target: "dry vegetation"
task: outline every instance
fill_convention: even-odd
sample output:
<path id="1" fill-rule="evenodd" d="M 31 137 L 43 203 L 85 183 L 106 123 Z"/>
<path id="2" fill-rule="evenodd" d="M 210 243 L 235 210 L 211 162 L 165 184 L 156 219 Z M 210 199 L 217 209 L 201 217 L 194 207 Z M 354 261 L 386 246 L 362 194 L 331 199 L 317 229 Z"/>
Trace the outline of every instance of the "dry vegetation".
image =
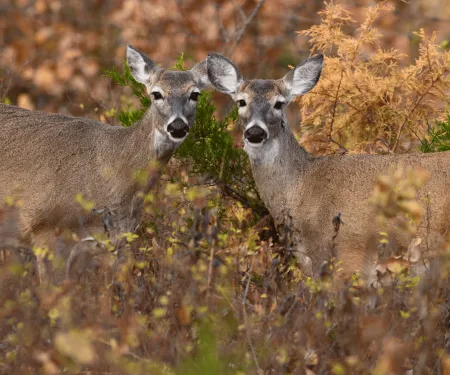
<path id="1" fill-rule="evenodd" d="M 326 268 L 318 280 L 304 277 L 295 265 L 289 228 L 274 230 L 270 218 L 255 219 L 255 213 L 223 194 L 220 186 L 211 185 L 192 172 L 199 168 L 177 159 L 169 168 L 155 191 L 146 196 L 146 209 L 139 232 L 123 234 L 134 260 L 111 281 L 104 270 L 113 261 L 115 248 L 97 258 L 81 284 L 70 282 L 54 287 L 37 286 L 32 253 L 25 249 L 0 251 L 0 374 L 218 374 L 450 374 L 449 311 L 450 243 L 419 256 L 412 247 L 405 253 L 383 254 L 383 232 L 380 236 L 379 284 L 376 290 L 356 276 L 338 287 Z M 412 149 L 418 138 L 424 139 L 427 123 L 444 117 L 448 82 L 449 53 L 440 49 L 436 40 L 419 30 L 420 57 L 410 65 L 400 52 L 384 49 L 376 27 L 380 12 L 390 12 L 386 3 L 371 8 L 361 25 L 355 27 L 352 14 L 330 1 L 320 15 L 323 21 L 302 33 L 309 36 L 313 50 L 327 53 L 324 72 L 317 88 L 301 100 L 304 122 L 302 143 L 317 153 L 344 150 L 396 152 Z M 104 2 L 80 2 L 73 8 L 58 7 L 59 2 L 36 1 L 31 10 L 57 21 L 70 49 L 53 43 L 54 54 L 66 54 L 60 65 L 27 65 L 23 55 L 22 68 L 2 77 L 1 96 L 7 88 L 14 103 L 28 97 L 32 106 L 45 107 L 54 95 L 67 94 L 67 87 L 98 77 L 100 68 L 111 68 L 111 62 L 93 60 L 89 74 L 78 50 L 110 55 L 112 46 L 101 42 L 114 39 L 105 31 L 94 39 L 94 28 L 81 31 L 95 13 L 86 11 L 87 4 L 93 4 L 120 28 L 132 18 L 149 28 L 127 28 L 126 37 L 144 41 L 153 19 L 143 19 L 128 0 L 111 8 Z M 426 211 L 417 208 L 416 191 L 426 180 L 426 176 L 409 172 L 395 171 L 379 178 L 373 197 L 382 223 L 389 222 L 411 234 Z M 252 39 L 243 35 L 243 50 L 233 46 L 243 21 L 233 28 L 226 4 L 217 3 L 224 26 L 214 24 L 224 36 L 223 50 L 235 48 L 243 60 Z M 0 246 L 12 247 L 4 241 L 14 232 L 16 207 L 12 201 L 0 210 Z M 104 105 L 99 112 L 87 112 L 90 116 L 118 123 L 111 106 L 119 110 L 129 109 L 130 103 L 119 99 L 116 105 Z M 32 46 L 48 52 L 55 28 L 41 28 L 41 43 Z M 154 18 L 171 29 L 170 12 L 165 13 L 161 2 L 155 1 Z M 192 42 L 199 33 L 202 17 L 185 17 L 193 32 L 184 37 Z M 72 12 L 86 12 L 86 24 L 80 25 L 66 22 Z M 170 46 L 170 55 L 184 44 L 167 36 L 166 42 L 154 45 Z M 203 47 L 186 44 L 199 55 L 219 45 L 211 42 Z M 9 50 L 21 51 L 17 45 L 31 43 L 28 38 L 8 44 Z M 6 30 L 13 35 L 17 27 L 24 33 L 29 25 L 20 22 Z M 34 90 L 45 90 L 41 102 L 32 99 Z M 295 2 L 286 2 L 285 14 L 295 10 Z M 275 15 L 273 3 L 259 10 Z M 243 8 L 248 17 L 255 7 L 247 4 Z M 67 101 L 60 97 L 55 108 L 63 108 Z M 114 46 L 120 66 L 122 49 Z M 282 53 L 273 39 L 273 54 Z M 198 2 L 198 6 L 208 7 L 208 2 Z M 106 90 L 102 82 L 97 90 Z M 338 261 L 332 268 L 339 271 Z"/>
<path id="2" fill-rule="evenodd" d="M 300 33 L 310 37 L 312 50 L 333 55 L 325 60 L 323 76 L 313 93 L 302 99 L 302 111 L 306 134 L 307 144 L 322 143 L 321 150 L 339 147 L 360 152 L 395 152 L 411 150 L 416 142 L 423 138 L 428 122 L 443 117 L 448 103 L 450 60 L 450 52 L 444 50 L 437 44 L 435 32 L 430 36 L 422 29 L 413 33 L 419 44 L 419 57 L 411 64 L 404 64 L 407 56 L 394 49 L 385 49 L 381 48 L 380 31 L 375 26 L 375 22 L 392 9 L 387 3 L 381 2 L 376 6 L 369 8 L 365 20 L 359 25 L 355 37 L 344 32 L 345 26 L 356 22 L 351 14 L 340 5 L 328 4 L 325 10 L 320 12 L 322 23 Z"/>
<path id="3" fill-rule="evenodd" d="M 374 290 L 355 277 L 337 290 L 325 272 L 320 280 L 305 279 L 294 265 L 290 252 L 290 232 L 282 229 L 275 244 L 261 222 L 256 228 L 249 227 L 251 214 L 238 205 L 225 203 L 213 188 L 190 187 L 166 181 L 146 199 L 148 203 L 141 233 L 126 235 L 128 245 L 136 260 L 130 271 L 121 274 L 116 283 L 110 284 L 100 272 L 81 284 L 67 283 L 59 287 L 48 288 L 37 286 L 33 281 L 32 263 L 24 253 L 6 257 L 3 262 L 0 280 L 2 293 L 0 297 L 2 372 L 30 374 L 86 373 L 95 374 L 237 374 L 249 373 L 342 374 L 403 374 L 413 368 L 420 373 L 446 373 L 450 360 L 447 353 L 448 286 L 450 265 L 446 249 L 434 255 L 434 270 L 421 279 L 408 272 L 405 266 L 411 263 L 398 256 L 384 263 L 382 286 Z M 405 211 L 391 195 L 396 193 L 396 183 L 411 188 L 417 179 L 398 174 L 381 179 L 375 202 L 388 202 L 380 207 L 381 216 L 401 217 Z M 197 182 L 184 177 L 184 182 L 193 185 Z M 392 200 L 380 198 L 382 194 L 390 196 Z"/>

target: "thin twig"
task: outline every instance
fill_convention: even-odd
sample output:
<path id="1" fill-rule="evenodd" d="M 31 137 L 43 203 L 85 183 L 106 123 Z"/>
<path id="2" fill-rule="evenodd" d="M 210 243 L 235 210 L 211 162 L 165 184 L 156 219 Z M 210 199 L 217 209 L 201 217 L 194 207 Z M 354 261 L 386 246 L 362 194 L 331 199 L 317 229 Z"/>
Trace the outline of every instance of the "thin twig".
<path id="1" fill-rule="evenodd" d="M 2 102 L 6 99 L 8 92 L 10 88 L 14 73 L 12 69 L 5 69 L 4 79 L 3 80 L 0 85 L 0 102 Z M 32 63 L 34 59 L 30 59 L 20 66 L 16 74 L 20 75 L 25 67 Z M 13 57 L 12 55 L 9 60 L 9 64 L 10 66 L 14 66 Z"/>
<path id="2" fill-rule="evenodd" d="M 261 369 L 259 365 L 258 360 L 256 354 L 256 352 L 252 343 L 251 334 L 249 329 L 248 322 L 246 307 L 246 301 L 248 293 L 250 282 L 251 280 L 252 266 L 253 268 L 254 256 L 250 265 L 250 269 L 247 272 L 247 282 L 244 294 L 242 303 L 243 305 L 243 311 L 244 323 L 246 330 L 246 334 L 248 342 L 249 345 L 252 353 L 253 359 L 258 370 L 260 371 Z"/>
<path id="3" fill-rule="evenodd" d="M 242 11 L 241 15 L 243 19 L 245 18 L 245 21 L 241 28 L 236 32 L 234 37 L 234 41 L 230 48 L 228 48 L 224 54 L 231 57 L 233 54 L 236 48 L 240 42 L 246 30 L 258 13 L 260 9 L 264 3 L 265 0 L 259 0 L 249 17 L 245 17 Z"/>
<path id="4" fill-rule="evenodd" d="M 229 41 L 229 36 L 225 28 L 221 18 L 220 15 L 220 9 L 219 4 L 216 3 L 215 5 L 216 15 L 218 26 L 221 33 L 223 40 L 224 38 L 225 43 L 228 43 Z"/>
<path id="5" fill-rule="evenodd" d="M 362 116 L 366 118 L 366 119 L 369 123 L 372 122 L 372 121 L 367 114 L 355 106 L 350 103 L 351 102 L 346 102 L 345 105 L 347 105 L 351 108 L 356 112 Z M 321 93 L 311 93 L 308 95 L 313 95 L 330 97 L 334 99 L 335 97 L 334 95 L 328 94 L 324 92 L 319 92 Z M 345 94 L 350 94 L 352 93 L 348 90 L 346 90 Z"/>
<path id="6" fill-rule="evenodd" d="M 339 97 L 339 93 L 344 74 L 344 69 L 341 70 L 341 75 L 336 92 L 333 106 L 332 111 L 332 117 L 330 125 L 329 140 L 333 143 L 334 143 L 340 147 L 346 152 L 348 152 L 348 149 L 342 145 L 337 141 L 333 139 L 332 135 L 333 133 L 333 129 L 335 118 L 337 105 Z"/>
<path id="7" fill-rule="evenodd" d="M 211 245 L 210 254 L 210 260 L 208 270 L 208 279 L 207 283 L 206 300 L 209 301 L 209 298 L 212 284 L 213 276 L 213 265 L 215 249 L 215 241 L 213 240 Z"/>
<path id="8" fill-rule="evenodd" d="M 242 7 L 234 0 L 233 1 L 233 3 L 239 14 L 241 18 L 242 22 L 246 23 L 246 16 L 243 10 L 242 11 Z"/>
<path id="9" fill-rule="evenodd" d="M 439 80 L 442 76 L 448 72 L 448 69 L 445 69 L 436 79 L 432 80 L 431 84 L 430 85 L 425 92 L 421 94 L 421 95 L 416 102 L 413 107 L 407 115 L 406 115 L 404 120 L 398 129 L 397 134 L 392 150 L 395 152 L 397 149 L 402 131 L 408 121 L 408 120 L 412 114 L 417 108 L 423 99 L 429 92 Z"/>
<path id="10" fill-rule="evenodd" d="M 426 250 L 428 254 L 429 252 L 429 239 L 431 238 L 430 234 L 431 230 L 430 225 L 430 221 L 431 217 L 430 212 L 430 203 L 429 194 L 427 191 L 425 194 L 426 209 L 426 213 L 427 227 L 426 225 L 427 230 L 426 245 Z"/>

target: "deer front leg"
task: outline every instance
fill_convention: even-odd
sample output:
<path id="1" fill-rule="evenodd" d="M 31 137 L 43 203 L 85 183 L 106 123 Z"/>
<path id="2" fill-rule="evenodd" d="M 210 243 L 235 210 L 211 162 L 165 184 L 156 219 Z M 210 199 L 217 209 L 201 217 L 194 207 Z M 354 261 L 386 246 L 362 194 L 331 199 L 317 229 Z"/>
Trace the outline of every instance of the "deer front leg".
<path id="1" fill-rule="evenodd" d="M 307 254 L 307 250 L 305 246 L 306 245 L 301 244 L 296 246 L 294 254 L 297 259 L 299 265 L 301 269 L 306 276 L 313 276 L 313 264 L 312 260 Z"/>
<path id="2" fill-rule="evenodd" d="M 56 237 L 53 230 L 45 229 L 40 229 L 33 232 L 31 237 L 34 248 L 34 252 L 36 257 L 37 271 L 40 285 L 48 285 L 52 282 L 53 278 L 51 261 L 52 261 L 55 255 L 56 245 Z"/>

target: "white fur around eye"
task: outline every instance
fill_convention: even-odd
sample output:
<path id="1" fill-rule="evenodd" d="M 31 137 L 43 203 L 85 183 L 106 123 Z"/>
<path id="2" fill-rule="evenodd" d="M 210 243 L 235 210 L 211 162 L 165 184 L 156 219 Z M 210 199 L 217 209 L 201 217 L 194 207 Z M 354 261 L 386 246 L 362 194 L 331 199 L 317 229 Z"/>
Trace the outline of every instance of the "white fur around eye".
<path id="1" fill-rule="evenodd" d="M 237 94 L 234 98 L 235 102 L 238 107 L 238 113 L 241 114 L 245 113 L 248 109 L 248 95 L 245 93 L 239 93 L 241 94 Z M 244 100 L 246 103 L 246 105 L 241 107 L 240 105 L 239 107 L 239 102 L 240 100 Z"/>
<path id="2" fill-rule="evenodd" d="M 165 93 L 163 89 L 159 86 L 156 85 L 151 88 L 151 92 L 158 92 L 164 96 L 165 96 Z"/>
<path id="3" fill-rule="evenodd" d="M 191 95 L 194 94 L 198 94 L 198 99 L 201 92 L 197 87 L 193 87 L 188 93 L 188 96 L 190 104 L 195 105 L 197 104 L 198 100 L 199 99 L 195 100 L 191 99 Z"/>
<path id="4" fill-rule="evenodd" d="M 164 90 L 159 86 L 156 85 L 154 86 L 148 90 L 148 92 L 150 95 L 153 103 L 164 102 L 160 100 L 153 100 L 153 96 L 152 94 L 156 92 L 161 94 L 164 99 L 166 96 L 166 94 Z"/>
<path id="5" fill-rule="evenodd" d="M 279 111 L 283 110 L 283 106 L 284 108 L 288 103 L 288 101 L 282 96 L 277 96 L 273 102 L 273 105 L 272 105 L 275 110 Z M 277 109 L 275 107 L 278 102 L 282 103 L 281 107 Z"/>

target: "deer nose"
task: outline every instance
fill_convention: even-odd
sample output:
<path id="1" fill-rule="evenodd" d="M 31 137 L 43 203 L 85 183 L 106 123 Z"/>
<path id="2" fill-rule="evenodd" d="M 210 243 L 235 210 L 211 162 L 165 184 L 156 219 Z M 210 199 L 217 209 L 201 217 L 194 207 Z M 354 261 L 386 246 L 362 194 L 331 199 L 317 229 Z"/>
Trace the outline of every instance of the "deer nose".
<path id="1" fill-rule="evenodd" d="M 179 119 L 176 119 L 167 126 L 167 131 L 173 138 L 178 139 L 183 139 L 189 132 L 189 127 L 182 119 L 178 118 Z"/>
<path id="2" fill-rule="evenodd" d="M 255 125 L 256 126 L 252 126 L 246 130 L 245 130 L 244 134 L 244 138 L 250 142 L 253 143 L 260 143 L 266 140 L 267 138 L 267 132 L 259 126 Z"/>

